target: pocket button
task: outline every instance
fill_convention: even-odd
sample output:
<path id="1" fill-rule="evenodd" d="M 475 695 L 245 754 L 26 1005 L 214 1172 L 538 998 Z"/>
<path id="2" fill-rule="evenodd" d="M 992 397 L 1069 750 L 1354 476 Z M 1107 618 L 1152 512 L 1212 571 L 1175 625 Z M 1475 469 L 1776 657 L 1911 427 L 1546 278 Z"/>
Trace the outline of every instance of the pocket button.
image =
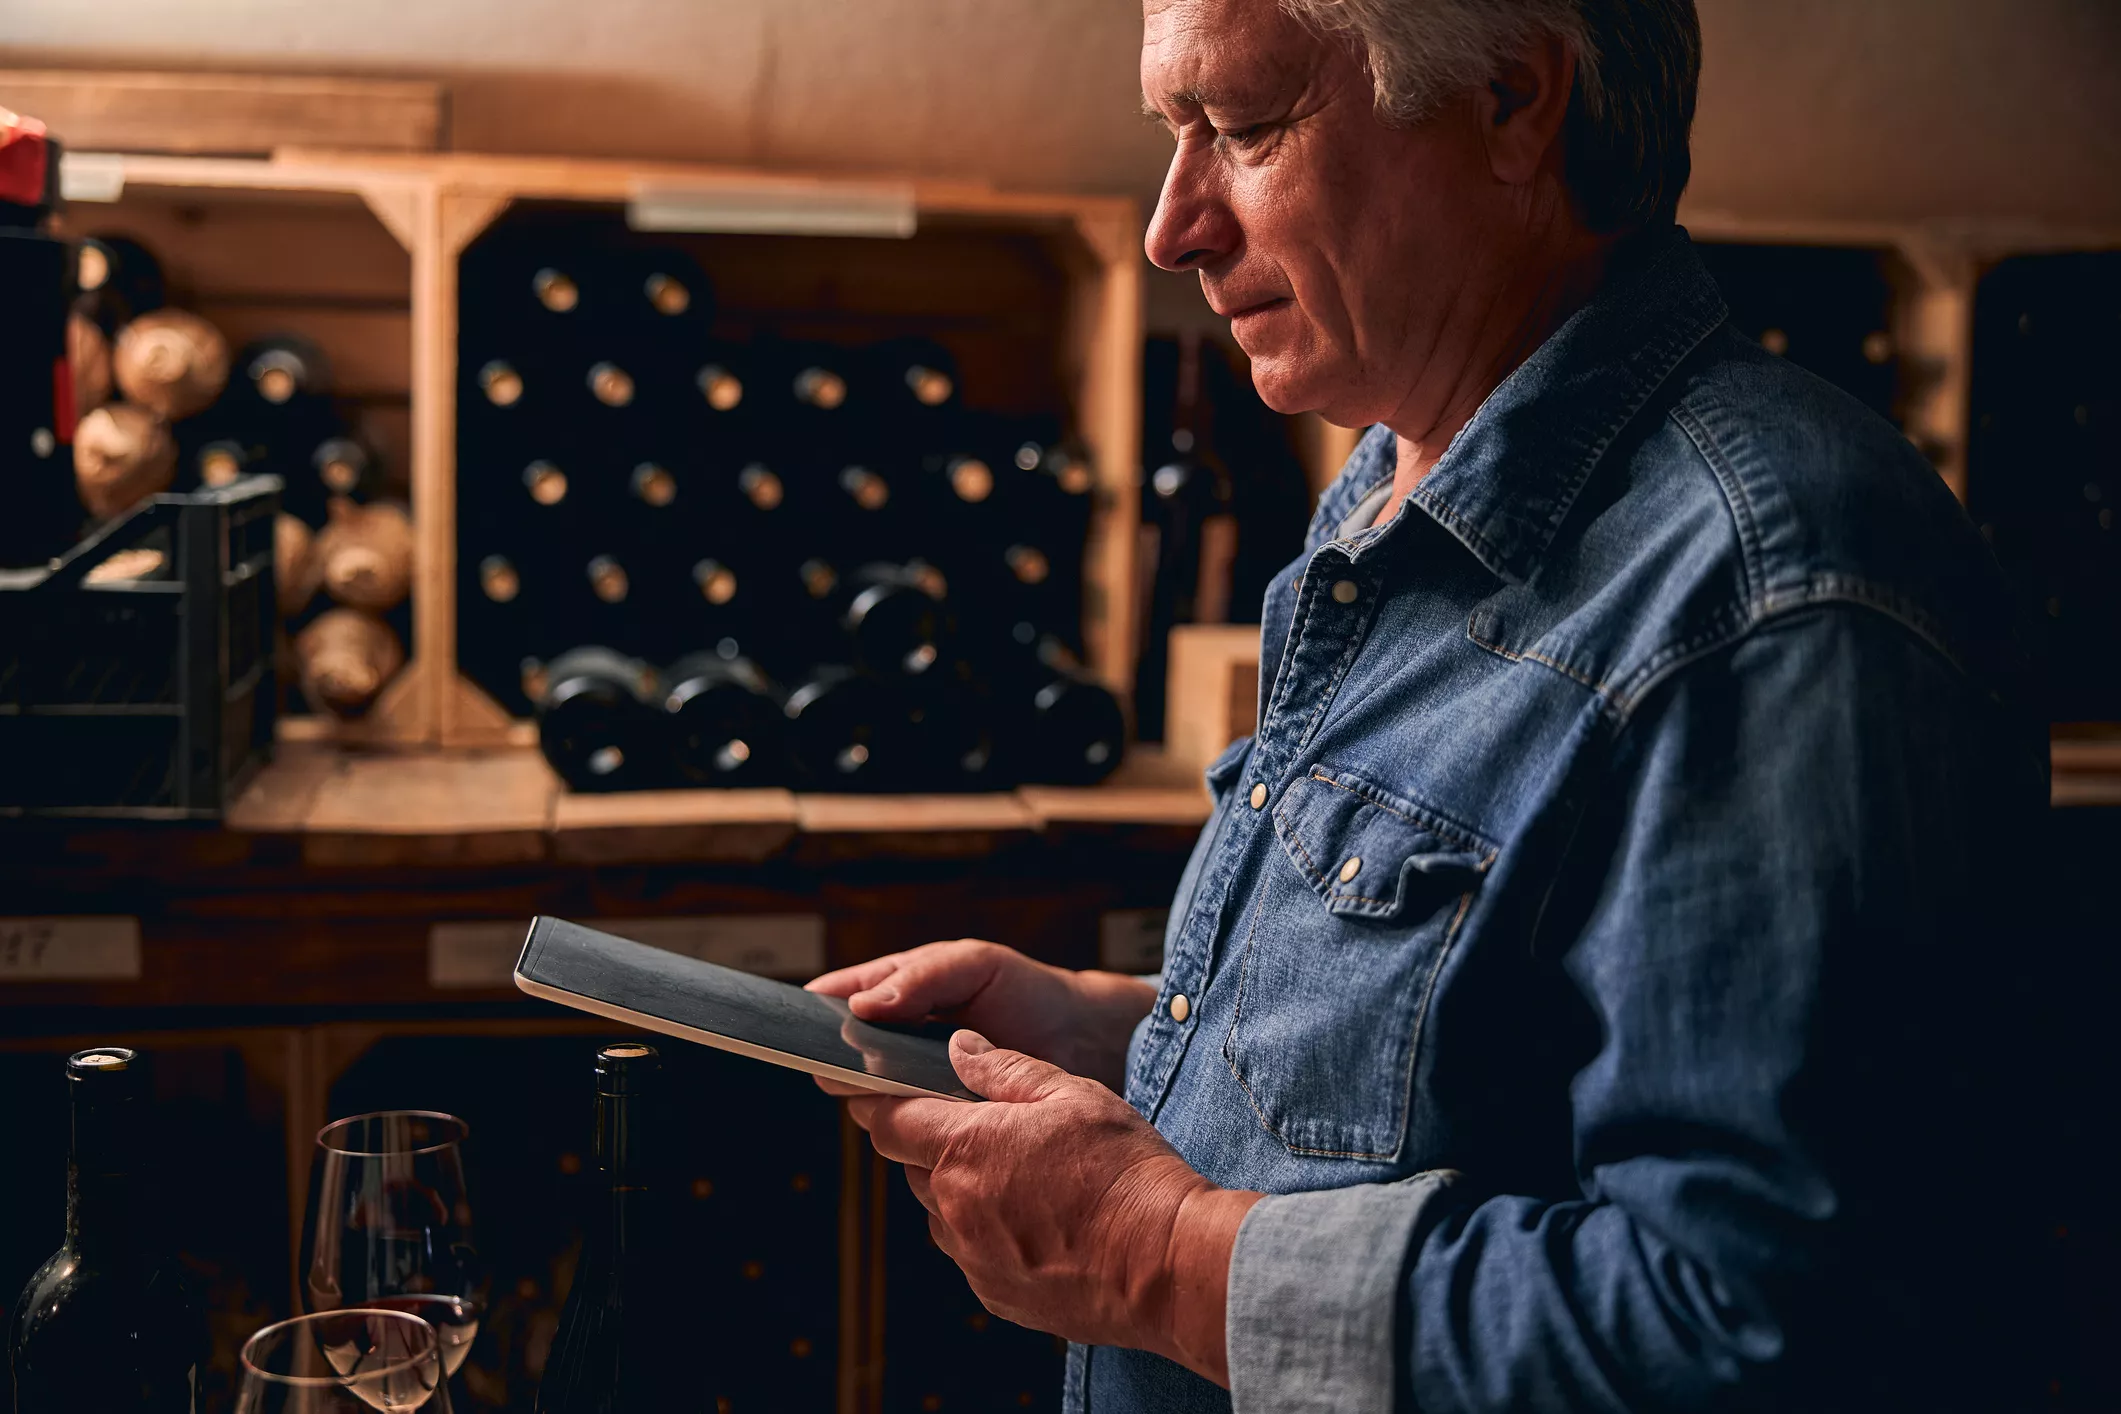
<path id="1" fill-rule="evenodd" d="M 1263 783 L 1255 783 L 1249 795 L 1249 801 L 1252 808 L 1256 810 L 1263 808 L 1268 796 L 1267 786 Z"/>
<path id="2" fill-rule="evenodd" d="M 1183 1023 L 1190 1014 L 1190 1002 L 1184 994 L 1175 994 L 1168 1003 L 1168 1010 L 1173 1022 Z"/>
<path id="3" fill-rule="evenodd" d="M 1339 872 L 1339 878 L 1342 883 L 1347 883 L 1353 880 L 1361 870 L 1363 860 L 1358 856 L 1354 856 L 1345 861 Z"/>
<path id="4" fill-rule="evenodd" d="M 1359 595 L 1358 586 L 1351 580 L 1342 579 L 1331 587 L 1331 595 L 1336 602 L 1344 605 L 1353 603 Z"/>

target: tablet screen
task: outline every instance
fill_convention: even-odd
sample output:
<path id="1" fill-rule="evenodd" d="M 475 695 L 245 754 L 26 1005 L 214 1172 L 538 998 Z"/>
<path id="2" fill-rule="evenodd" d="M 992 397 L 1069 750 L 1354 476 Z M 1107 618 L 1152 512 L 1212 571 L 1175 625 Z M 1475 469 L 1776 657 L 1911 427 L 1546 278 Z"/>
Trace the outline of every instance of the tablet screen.
<path id="1" fill-rule="evenodd" d="M 798 987 L 651 947 L 554 918 L 535 918 L 515 972 L 517 986 L 525 992 L 643 1028 L 883 1091 L 978 1100 L 958 1079 L 948 1057 L 946 1038 L 874 1025 L 855 1019 L 843 1000 L 807 992 Z"/>

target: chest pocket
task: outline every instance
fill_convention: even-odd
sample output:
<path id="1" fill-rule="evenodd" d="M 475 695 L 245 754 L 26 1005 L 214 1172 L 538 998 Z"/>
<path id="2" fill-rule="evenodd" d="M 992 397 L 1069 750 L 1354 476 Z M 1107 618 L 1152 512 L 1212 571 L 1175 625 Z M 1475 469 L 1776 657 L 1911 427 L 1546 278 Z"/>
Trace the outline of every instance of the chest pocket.
<path id="1" fill-rule="evenodd" d="M 1464 827 L 1348 773 L 1317 767 L 1287 790 L 1273 812 L 1273 828 L 1290 867 L 1267 865 L 1244 943 L 1236 1006 L 1222 1052 L 1263 1125 L 1295 1154 L 1385 1160 L 1397 1156 L 1406 1135 L 1424 1019 L 1439 970 L 1493 860 L 1496 848 Z"/>

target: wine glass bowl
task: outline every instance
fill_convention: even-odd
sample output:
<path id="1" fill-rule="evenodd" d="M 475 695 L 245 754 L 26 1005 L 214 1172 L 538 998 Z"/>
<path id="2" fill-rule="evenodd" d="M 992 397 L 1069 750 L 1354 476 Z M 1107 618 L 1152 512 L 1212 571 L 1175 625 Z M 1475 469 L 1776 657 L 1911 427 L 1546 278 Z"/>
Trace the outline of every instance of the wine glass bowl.
<path id="1" fill-rule="evenodd" d="M 311 1313 L 354 1307 L 386 1309 L 424 1319 L 435 1331 L 446 1375 L 453 1375 L 465 1358 L 485 1305 L 485 1274 L 474 1247 L 462 1147 L 470 1132 L 464 1120 L 440 1112 L 399 1110 L 368 1113 L 334 1121 L 318 1132 L 302 1245 L 303 1305 Z"/>
<path id="2" fill-rule="evenodd" d="M 243 1345 L 239 1359 L 241 1379 L 235 1414 L 404 1414 L 423 1409 L 439 1414 L 448 1408 L 443 1386 L 442 1360 L 436 1331 L 418 1315 L 378 1309 L 349 1308 L 300 1316 L 260 1329 Z"/>

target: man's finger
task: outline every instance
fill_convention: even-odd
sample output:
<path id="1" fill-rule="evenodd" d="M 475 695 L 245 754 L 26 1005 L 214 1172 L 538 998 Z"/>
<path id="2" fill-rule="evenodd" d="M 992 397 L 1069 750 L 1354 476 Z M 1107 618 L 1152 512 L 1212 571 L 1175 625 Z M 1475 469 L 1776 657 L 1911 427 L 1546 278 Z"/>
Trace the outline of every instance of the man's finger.
<path id="1" fill-rule="evenodd" d="M 1059 1067 L 1020 1052 L 996 1048 L 976 1031 L 958 1030 L 950 1039 L 950 1058 L 959 1077 L 974 1092 L 990 1100 L 1009 1102 L 1033 1102 L 1045 1098 L 1074 1079 Z"/>
<path id="2" fill-rule="evenodd" d="M 932 1214 L 939 1214 L 932 1188 L 932 1169 L 909 1165 L 904 1170 L 909 1188 L 922 1207 Z"/>
<path id="3" fill-rule="evenodd" d="M 908 1021 L 967 1005 L 989 985 L 994 975 L 994 950 L 969 939 L 929 944 L 900 955 L 896 969 L 866 989 L 848 995 L 849 1008 L 861 1019 L 872 1021 Z"/>
<path id="4" fill-rule="evenodd" d="M 857 1114 L 857 1122 L 869 1132 L 874 1149 L 884 1157 L 906 1165 L 934 1169 L 947 1143 L 967 1112 L 979 1108 L 956 1101 L 878 1097 L 849 1101 L 849 1111 L 867 1110 L 866 1119 Z"/>
<path id="5" fill-rule="evenodd" d="M 824 973 L 805 984 L 805 989 L 825 995 L 844 997 L 872 988 L 899 968 L 905 954 L 895 953 L 853 966 Z"/>

